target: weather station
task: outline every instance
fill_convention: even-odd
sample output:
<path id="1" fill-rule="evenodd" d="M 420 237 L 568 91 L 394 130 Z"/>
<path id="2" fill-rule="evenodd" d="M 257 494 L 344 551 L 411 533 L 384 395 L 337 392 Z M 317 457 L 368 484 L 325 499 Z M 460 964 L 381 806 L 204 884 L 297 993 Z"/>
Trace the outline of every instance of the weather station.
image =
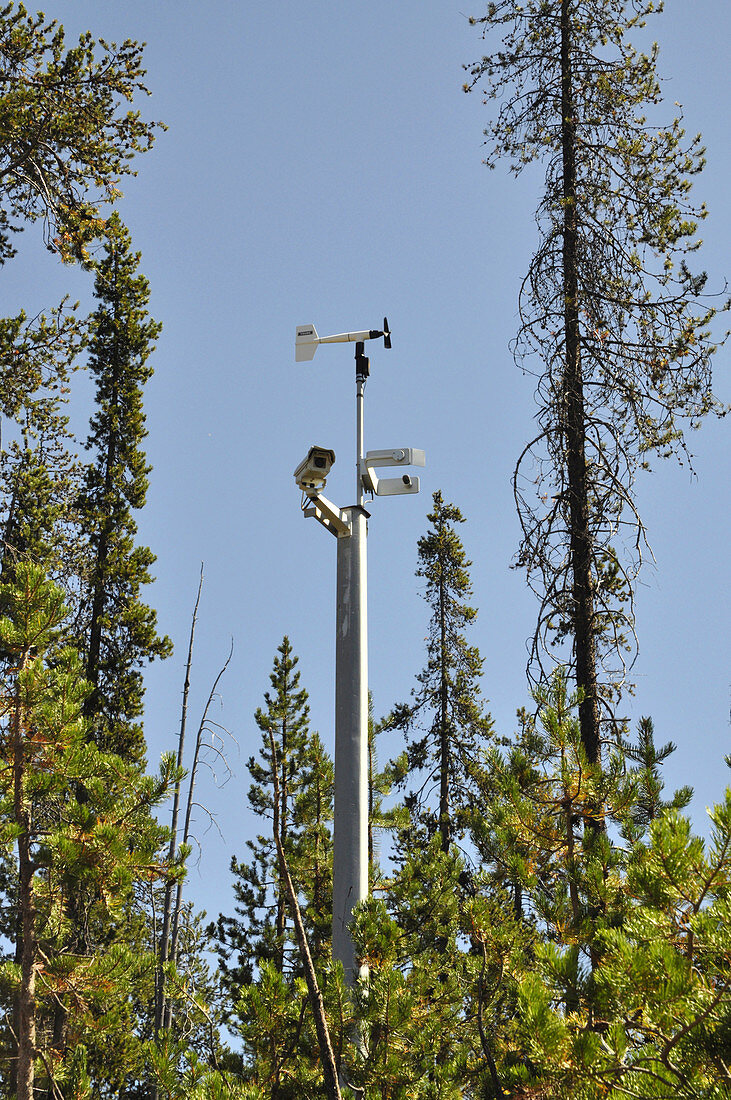
<path id="1" fill-rule="evenodd" d="M 348 982 L 366 975 L 358 963 L 349 929 L 353 908 L 368 896 L 368 676 L 366 544 L 370 514 L 365 507 L 365 497 L 412 495 L 419 492 L 420 480 L 406 469 L 425 466 L 425 451 L 405 446 L 364 452 L 364 393 L 371 366 L 364 353 L 365 341 L 383 338 L 385 349 L 391 349 L 391 334 L 386 317 L 381 328 L 320 337 L 313 323 L 296 327 L 295 362 L 311 362 L 320 344 L 355 342 L 356 416 L 356 503 L 340 508 L 323 495 L 327 477 L 336 459 L 333 450 L 314 444 L 293 472 L 301 492 L 304 517 L 314 518 L 337 539 L 335 714 L 333 902 L 333 957 L 342 963 Z M 404 471 L 397 477 L 379 477 L 377 470 L 394 467 Z"/>

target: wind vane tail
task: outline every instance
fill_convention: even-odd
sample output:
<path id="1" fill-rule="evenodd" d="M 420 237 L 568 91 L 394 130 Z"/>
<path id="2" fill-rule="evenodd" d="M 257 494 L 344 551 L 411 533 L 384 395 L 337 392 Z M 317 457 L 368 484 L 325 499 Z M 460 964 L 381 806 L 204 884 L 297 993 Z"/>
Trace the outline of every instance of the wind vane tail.
<path id="1" fill-rule="evenodd" d="M 301 362 L 308 361 L 313 359 L 319 343 L 319 338 L 314 324 L 297 326 L 296 333 L 295 362 Z"/>

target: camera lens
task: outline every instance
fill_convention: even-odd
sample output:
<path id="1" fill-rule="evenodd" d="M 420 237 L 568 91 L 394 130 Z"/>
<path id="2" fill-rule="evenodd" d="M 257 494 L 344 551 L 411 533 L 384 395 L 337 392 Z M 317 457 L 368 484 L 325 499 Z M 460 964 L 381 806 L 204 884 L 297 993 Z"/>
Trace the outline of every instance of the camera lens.
<path id="1" fill-rule="evenodd" d="M 320 469 L 325 468 L 326 462 L 325 458 L 322 456 L 315 456 L 313 462 L 314 467 Z"/>

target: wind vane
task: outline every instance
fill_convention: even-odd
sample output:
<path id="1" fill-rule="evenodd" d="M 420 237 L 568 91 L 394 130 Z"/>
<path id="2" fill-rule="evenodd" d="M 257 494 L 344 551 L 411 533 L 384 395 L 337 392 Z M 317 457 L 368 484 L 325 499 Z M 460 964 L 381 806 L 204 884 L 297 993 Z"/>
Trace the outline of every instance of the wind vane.
<path id="1" fill-rule="evenodd" d="M 385 349 L 391 349 L 391 335 L 387 318 L 384 317 L 383 330 L 370 330 L 348 333 L 342 333 L 323 337 L 319 336 L 314 324 L 298 326 L 296 332 L 295 360 L 301 362 L 312 360 L 319 344 L 323 343 L 358 342 L 383 337 Z"/>

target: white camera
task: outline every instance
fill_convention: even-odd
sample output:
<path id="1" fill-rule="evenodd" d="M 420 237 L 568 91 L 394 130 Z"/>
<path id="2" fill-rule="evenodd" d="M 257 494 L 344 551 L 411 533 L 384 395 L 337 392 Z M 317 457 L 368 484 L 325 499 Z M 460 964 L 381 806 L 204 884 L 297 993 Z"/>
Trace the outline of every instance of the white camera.
<path id="1" fill-rule="evenodd" d="M 294 477 L 299 488 L 304 491 L 311 490 L 321 490 L 325 485 L 326 479 L 335 460 L 335 454 L 333 450 L 316 445 L 310 448 L 306 457 L 299 463 L 294 472 Z"/>
<path id="2" fill-rule="evenodd" d="M 374 471 L 376 467 L 415 465 L 425 467 L 425 455 L 423 450 L 414 448 L 389 449 L 368 451 L 359 464 L 359 468 L 363 489 L 378 496 L 392 496 L 418 493 L 420 489 L 420 479 L 404 472 L 400 478 L 379 478 Z"/>

